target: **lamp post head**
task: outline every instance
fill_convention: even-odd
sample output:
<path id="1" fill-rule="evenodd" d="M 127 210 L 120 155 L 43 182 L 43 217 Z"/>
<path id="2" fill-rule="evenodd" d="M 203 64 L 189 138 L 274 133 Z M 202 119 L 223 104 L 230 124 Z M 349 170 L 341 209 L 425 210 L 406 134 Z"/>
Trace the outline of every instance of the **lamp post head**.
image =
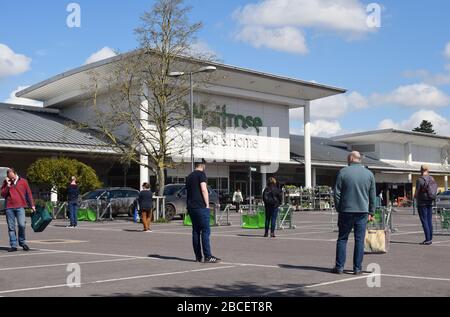
<path id="1" fill-rule="evenodd" d="M 210 73 L 215 71 L 218 69 L 214 66 L 208 66 L 200 68 L 197 72 L 200 72 L 198 73 L 203 72 Z"/>
<path id="2" fill-rule="evenodd" d="M 170 77 L 180 77 L 185 75 L 185 73 L 183 72 L 171 72 L 167 75 Z"/>

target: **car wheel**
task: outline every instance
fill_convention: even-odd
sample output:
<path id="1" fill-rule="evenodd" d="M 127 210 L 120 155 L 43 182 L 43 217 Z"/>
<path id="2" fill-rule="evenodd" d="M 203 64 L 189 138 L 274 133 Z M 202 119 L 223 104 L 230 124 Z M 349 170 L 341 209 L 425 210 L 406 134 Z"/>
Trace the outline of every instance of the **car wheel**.
<path id="1" fill-rule="evenodd" d="M 170 221 L 174 218 L 176 214 L 176 210 L 174 206 L 170 204 L 167 204 L 165 207 L 165 214 L 166 220 Z"/>

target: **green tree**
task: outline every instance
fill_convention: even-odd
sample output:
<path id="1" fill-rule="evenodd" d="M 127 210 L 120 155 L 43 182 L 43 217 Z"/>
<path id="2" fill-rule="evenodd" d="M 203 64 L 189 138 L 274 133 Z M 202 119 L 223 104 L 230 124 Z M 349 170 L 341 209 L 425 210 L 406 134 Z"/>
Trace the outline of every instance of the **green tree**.
<path id="1" fill-rule="evenodd" d="M 99 188 L 103 185 L 98 178 L 94 169 L 87 165 L 74 159 L 71 159 L 62 157 L 57 159 L 47 158 L 39 159 L 29 167 L 27 174 L 28 180 L 32 183 L 39 185 L 48 185 L 49 188 L 55 188 L 60 196 L 61 197 L 65 197 L 68 185 L 72 176 L 76 176 L 80 187 L 80 191 L 82 194 L 95 189 Z"/>
<path id="2" fill-rule="evenodd" d="M 430 122 L 426 120 L 423 120 L 419 127 L 416 128 L 412 131 L 414 132 L 418 132 L 430 134 L 434 134 L 435 135 L 436 133 L 433 128 L 433 124 Z"/>

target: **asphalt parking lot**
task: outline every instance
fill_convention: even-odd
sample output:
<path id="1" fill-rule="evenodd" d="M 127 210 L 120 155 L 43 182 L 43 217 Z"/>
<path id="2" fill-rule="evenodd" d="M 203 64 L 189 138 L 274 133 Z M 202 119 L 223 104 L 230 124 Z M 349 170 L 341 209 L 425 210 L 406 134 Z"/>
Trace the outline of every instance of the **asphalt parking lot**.
<path id="1" fill-rule="evenodd" d="M 57 297 L 86 296 L 199 296 L 239 297 L 318 296 L 361 296 L 365 297 L 388 296 L 450 296 L 450 235 L 439 235 L 432 246 L 418 245 L 424 240 L 418 216 L 413 216 L 411 210 L 402 210 L 394 213 L 394 223 L 399 232 L 393 233 L 390 251 L 387 255 L 370 255 L 365 257 L 364 266 L 375 263 L 381 267 L 380 287 L 369 288 L 368 281 L 374 281 L 374 276 L 333 275 L 328 272 L 334 265 L 336 233 L 332 231 L 330 213 L 295 213 L 296 229 L 279 231 L 276 239 L 262 238 L 262 230 L 245 230 L 240 228 L 240 216 L 235 214 L 231 216 L 232 226 L 212 228 L 212 246 L 214 254 L 224 260 L 219 264 L 209 264 L 195 263 L 191 243 L 191 228 L 183 226 L 181 221 L 154 225 L 152 233 L 142 233 L 140 225 L 125 220 L 97 223 L 81 223 L 79 229 L 67 229 L 65 221 L 54 221 L 44 233 L 35 234 L 27 224 L 27 238 L 32 251 L 28 252 L 7 253 L 8 237 L 4 216 L 0 216 L 0 297 L 21 296 Z M 81 287 L 68 288 L 68 264 L 77 263 L 81 269 Z M 353 242 L 349 242 L 347 269 L 351 269 Z"/>

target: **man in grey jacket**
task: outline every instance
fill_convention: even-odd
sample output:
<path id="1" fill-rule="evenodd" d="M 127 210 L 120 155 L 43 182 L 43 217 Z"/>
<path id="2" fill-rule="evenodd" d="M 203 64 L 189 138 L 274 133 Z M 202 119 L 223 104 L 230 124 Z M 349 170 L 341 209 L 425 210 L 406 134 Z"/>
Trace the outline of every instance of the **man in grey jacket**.
<path id="1" fill-rule="evenodd" d="M 344 168 L 339 172 L 336 183 L 335 192 L 335 203 L 337 211 L 339 214 L 338 224 L 339 230 L 339 237 L 337 241 L 336 264 L 332 272 L 336 274 L 343 274 L 345 265 L 347 244 L 350 233 L 354 228 L 355 241 L 353 271 L 355 275 L 362 275 L 362 265 L 364 254 L 365 235 L 368 221 L 372 221 L 375 210 L 376 202 L 376 185 L 373 173 L 361 164 L 361 154 L 358 152 L 352 152 L 348 158 L 349 167 Z"/>

